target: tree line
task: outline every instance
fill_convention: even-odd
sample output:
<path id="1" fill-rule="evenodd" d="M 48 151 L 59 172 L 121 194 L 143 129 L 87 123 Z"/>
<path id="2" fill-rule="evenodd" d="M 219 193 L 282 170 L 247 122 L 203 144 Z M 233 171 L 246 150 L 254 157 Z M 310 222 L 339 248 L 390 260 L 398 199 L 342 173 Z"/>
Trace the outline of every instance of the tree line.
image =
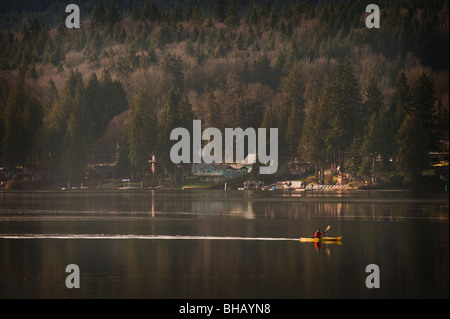
<path id="1" fill-rule="evenodd" d="M 12 168 L 31 162 L 45 163 L 54 179 L 81 180 L 86 163 L 86 150 L 104 133 L 109 121 L 122 112 L 128 113 L 121 141 L 120 168 L 125 172 L 134 171 L 139 175 L 148 174 L 150 156 L 157 153 L 169 173 L 173 171 L 168 155 L 170 130 L 180 126 L 189 128 L 193 118 L 201 119 L 206 127 L 277 127 L 279 131 L 279 158 L 297 157 L 312 164 L 319 180 L 327 167 L 334 166 L 352 175 L 366 178 L 397 174 L 406 183 L 417 183 L 422 171 L 427 168 L 429 151 L 446 149 L 439 140 L 448 141 L 448 90 L 441 85 L 448 72 L 448 1 L 386 1 L 379 4 L 382 9 L 380 29 L 367 29 L 364 23 L 365 1 L 334 2 L 330 1 L 256 1 L 174 2 L 169 5 L 156 1 L 124 2 L 90 2 L 89 17 L 78 30 L 65 28 L 64 16 L 54 25 L 36 18 L 24 23 L 18 33 L 7 31 L 0 33 L 0 69 L 3 74 L 15 74 L 16 81 L 1 79 L 0 110 L 1 163 Z M 45 87 L 45 92 L 36 92 L 36 87 Z M 63 78 L 65 82 L 53 82 L 57 78 Z"/>
<path id="2" fill-rule="evenodd" d="M 50 180 L 57 182 L 62 179 L 70 183 L 80 182 L 85 175 L 87 160 L 87 148 L 100 137 L 105 130 L 108 123 L 113 117 L 128 108 L 127 97 L 120 82 L 112 79 L 108 71 L 104 71 L 98 80 L 96 73 L 91 74 L 87 82 L 83 80 L 82 74 L 76 70 L 72 70 L 61 92 L 57 90 L 54 82 L 50 79 L 42 102 L 38 100 L 25 80 L 23 76 L 18 78 L 10 89 L 6 82 L 2 83 L 1 107 L 2 115 L 1 127 L 2 139 L 1 157 L 3 165 L 14 171 L 26 164 L 46 163 Z"/>

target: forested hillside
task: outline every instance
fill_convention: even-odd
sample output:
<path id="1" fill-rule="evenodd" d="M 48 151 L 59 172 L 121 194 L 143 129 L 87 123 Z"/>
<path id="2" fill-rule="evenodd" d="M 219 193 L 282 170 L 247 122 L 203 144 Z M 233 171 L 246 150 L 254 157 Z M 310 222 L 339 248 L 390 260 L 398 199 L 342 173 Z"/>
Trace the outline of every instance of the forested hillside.
<path id="1" fill-rule="evenodd" d="M 448 115 L 449 0 L 421 1 L 377 1 L 381 11 L 381 28 L 368 29 L 365 24 L 365 8 L 371 1 L 291 1 L 287 0 L 243 1 L 83 1 L 80 5 L 82 24 L 80 29 L 68 29 L 65 24 L 65 1 L 38 1 L 39 5 L 30 5 L 28 1 L 1 1 L 0 27 L 0 165 L 13 171 L 25 165 L 39 165 L 47 169 L 49 183 L 64 182 L 78 183 L 84 179 L 90 151 L 117 118 L 127 118 L 116 141 L 119 149 L 117 177 L 148 175 L 151 155 L 156 154 L 169 173 L 174 172 L 169 156 L 171 130 L 176 127 L 191 127 L 193 119 L 201 119 L 203 127 L 216 127 L 223 131 L 227 127 L 279 128 L 279 159 L 297 158 L 312 165 L 316 174 L 332 166 L 354 177 L 398 180 L 405 185 L 418 185 L 422 176 L 430 167 L 429 152 L 448 152 L 449 115 Z"/>

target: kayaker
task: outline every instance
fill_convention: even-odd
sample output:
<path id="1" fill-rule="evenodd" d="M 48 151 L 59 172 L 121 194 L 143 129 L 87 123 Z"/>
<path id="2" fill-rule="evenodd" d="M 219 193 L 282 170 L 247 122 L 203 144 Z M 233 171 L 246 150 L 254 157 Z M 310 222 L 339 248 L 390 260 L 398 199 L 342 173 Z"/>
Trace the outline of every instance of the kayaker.
<path id="1" fill-rule="evenodd" d="M 322 237 L 324 233 L 321 232 L 320 229 L 317 229 L 314 235 L 314 238 L 320 238 Z"/>

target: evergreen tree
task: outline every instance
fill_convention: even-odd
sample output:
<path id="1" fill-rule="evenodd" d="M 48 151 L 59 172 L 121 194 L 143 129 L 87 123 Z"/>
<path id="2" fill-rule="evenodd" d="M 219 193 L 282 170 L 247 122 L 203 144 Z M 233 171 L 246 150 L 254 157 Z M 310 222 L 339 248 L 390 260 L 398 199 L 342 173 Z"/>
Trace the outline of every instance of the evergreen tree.
<path id="1" fill-rule="evenodd" d="M 378 113 L 374 113 L 371 117 L 368 124 L 366 126 L 366 132 L 363 137 L 363 141 L 360 149 L 361 161 L 360 165 L 359 174 L 366 177 L 375 177 L 375 170 L 379 167 L 375 167 L 375 163 L 376 159 L 380 153 L 383 153 L 383 148 L 386 148 L 386 139 L 384 139 L 384 128 L 381 122 L 380 116 Z"/>
<path id="2" fill-rule="evenodd" d="M 148 0 L 146 0 L 144 4 L 143 8 L 141 12 L 141 16 L 140 17 L 142 21 L 154 22 L 158 22 L 161 21 L 161 14 L 154 1 L 148 2 Z"/>
<path id="3" fill-rule="evenodd" d="M 247 25 L 250 26 L 256 25 L 256 27 L 259 23 L 259 19 L 260 15 L 258 8 L 258 6 L 254 3 L 251 10 L 248 14 L 246 20 Z"/>
<path id="4" fill-rule="evenodd" d="M 105 21 L 107 21 L 110 25 L 110 27 L 114 26 L 116 24 L 120 23 L 122 19 L 122 16 L 115 0 L 112 0 L 110 7 L 108 11 L 105 15 Z"/>
<path id="5" fill-rule="evenodd" d="M 88 115 L 86 119 L 89 130 L 89 140 L 92 141 L 100 136 L 104 124 L 102 119 L 104 116 L 104 103 L 102 93 L 101 95 L 100 83 L 97 77 L 96 73 L 92 72 L 89 78 L 87 83 L 85 95 L 86 107 L 86 111 Z"/>
<path id="6" fill-rule="evenodd" d="M 287 125 L 285 136 L 285 140 L 287 147 L 288 154 L 292 155 L 296 154 L 301 135 L 303 124 L 303 114 L 299 111 L 299 107 L 295 105 L 292 105 L 288 120 Z"/>
<path id="7" fill-rule="evenodd" d="M 174 36 L 173 31 L 170 25 L 166 22 L 165 22 L 161 24 L 161 27 L 158 36 L 158 43 L 160 47 L 163 47 L 165 45 L 173 42 Z"/>
<path id="8" fill-rule="evenodd" d="M 332 156 L 331 160 L 343 169 L 345 151 L 350 144 L 354 136 L 357 132 L 355 119 L 361 115 L 361 100 L 357 81 L 354 75 L 349 61 L 345 61 L 337 66 L 333 80 L 326 90 L 325 95 L 325 111 L 328 121 L 328 126 L 325 132 L 327 146 Z"/>
<path id="9" fill-rule="evenodd" d="M 213 92 L 208 93 L 207 104 L 206 108 L 207 112 L 206 119 L 206 124 L 210 127 L 214 127 L 220 129 L 223 133 L 222 121 L 221 108 Z"/>
<path id="10" fill-rule="evenodd" d="M 50 109 L 54 103 L 58 100 L 59 96 L 59 94 L 55 84 L 53 80 L 51 78 L 48 82 L 48 84 L 45 90 L 44 101 L 44 106 L 46 109 Z"/>
<path id="11" fill-rule="evenodd" d="M 170 158 L 170 150 L 173 144 L 173 141 L 170 141 L 170 134 L 173 129 L 177 127 L 177 114 L 178 104 L 181 99 L 180 93 L 173 88 L 169 90 L 166 105 L 162 110 L 159 117 L 158 124 L 158 156 L 161 160 L 166 170 L 171 174 L 173 173 L 174 165 Z"/>
<path id="12" fill-rule="evenodd" d="M 174 178 L 175 167 L 170 158 L 170 148 L 177 142 L 173 141 L 170 141 L 170 134 L 174 128 L 182 127 L 190 131 L 192 137 L 192 121 L 194 118 L 194 114 L 192 110 L 192 107 L 186 95 L 182 95 L 179 90 L 175 88 L 171 88 L 168 93 L 165 107 L 161 111 L 158 121 L 158 156 L 162 161 L 168 173 Z"/>
<path id="13" fill-rule="evenodd" d="M 367 124 L 370 119 L 371 115 L 378 113 L 380 110 L 383 102 L 382 97 L 382 93 L 378 88 L 376 83 L 374 79 L 372 79 L 369 84 L 367 91 L 367 98 L 363 105 L 363 110 L 361 118 L 362 119 L 361 124 L 363 125 Z"/>
<path id="14" fill-rule="evenodd" d="M 65 114 L 63 125 L 63 133 L 61 149 L 61 156 L 59 166 L 60 166 L 62 175 L 69 186 L 76 184 L 81 182 L 84 176 L 87 157 L 87 135 L 88 129 L 85 119 L 87 114 L 86 110 L 85 95 L 85 89 L 81 73 L 72 71 L 66 85 L 62 99 L 62 107 Z"/>
<path id="15" fill-rule="evenodd" d="M 85 131 L 80 117 L 82 116 L 82 112 L 80 109 L 79 111 L 70 115 L 67 121 L 67 125 L 64 137 L 64 143 L 60 165 L 63 176 L 69 187 L 82 182 L 85 172 L 87 153 L 87 146 L 85 136 Z"/>
<path id="16" fill-rule="evenodd" d="M 121 83 L 117 80 L 112 80 L 111 75 L 108 69 L 105 69 L 102 73 L 100 80 L 100 92 L 102 109 L 100 118 L 98 120 L 100 123 L 101 127 L 100 131 L 103 131 L 106 127 L 109 121 L 115 116 L 128 109 L 128 103 L 127 99 L 126 94 Z"/>
<path id="17" fill-rule="evenodd" d="M 87 152 L 88 118 L 85 99 L 85 90 L 81 72 L 72 70 L 58 99 L 54 101 L 51 108 L 47 113 L 44 120 L 45 126 L 45 134 L 48 147 L 48 162 L 49 172 L 52 178 L 57 181 L 62 179 L 69 184 L 79 183 L 84 175 L 84 170 L 86 163 Z"/>
<path id="18" fill-rule="evenodd" d="M 423 74 L 414 85 L 411 90 L 411 111 L 407 114 L 402 123 L 396 137 L 396 143 L 398 150 L 399 169 L 403 174 L 404 180 L 407 184 L 415 187 L 418 186 L 422 172 L 429 164 L 428 152 L 433 151 L 436 145 L 436 127 L 434 86 L 430 79 L 427 75 Z"/>
<path id="19" fill-rule="evenodd" d="M 194 5 L 192 12 L 190 16 L 191 23 L 195 26 L 199 26 L 203 23 L 204 17 L 203 18 L 203 13 L 199 7 L 198 5 Z"/>
<path id="20" fill-rule="evenodd" d="M 156 149 L 157 137 L 157 121 L 155 109 L 149 96 L 143 89 L 134 99 L 131 105 L 130 112 L 127 123 L 126 133 L 127 139 L 127 148 L 129 160 L 133 168 L 139 170 L 142 178 L 144 177 L 145 172 L 145 168 L 151 158 L 152 154 Z"/>
<path id="21" fill-rule="evenodd" d="M 192 133 L 192 126 L 194 117 L 194 113 L 192 109 L 192 105 L 191 105 L 187 96 L 188 95 L 183 95 L 180 100 L 177 107 L 177 127 L 181 127 L 185 128 Z"/>
<path id="22" fill-rule="evenodd" d="M 9 87 L 7 81 L 2 78 L 0 78 L 0 161 L 1 163 L 3 158 L 4 138 L 4 133 L 5 129 L 4 120 L 5 111 L 9 93 Z"/>
<path id="23" fill-rule="evenodd" d="M 259 82 L 270 86 L 274 88 L 278 82 L 271 66 L 271 62 L 268 56 L 264 53 L 256 59 L 253 63 L 253 79 L 252 77 L 253 82 Z"/>
<path id="24" fill-rule="evenodd" d="M 49 169 L 50 178 L 56 182 L 60 175 L 60 162 L 64 140 L 63 139 L 65 132 L 67 116 L 67 112 L 64 107 L 65 105 L 63 97 L 64 93 L 52 104 L 51 107 L 45 116 L 44 121 L 45 138 L 47 147 L 46 151 L 48 154 L 48 160 L 47 165 Z M 67 89 L 65 86 L 64 91 L 67 94 Z"/>
<path id="25" fill-rule="evenodd" d="M 236 2 L 233 1 L 230 7 L 230 9 L 227 16 L 225 21 L 228 26 L 232 29 L 233 29 L 239 25 L 239 17 L 238 10 Z"/>
<path id="26" fill-rule="evenodd" d="M 278 128 L 279 141 L 279 157 L 281 158 L 293 155 L 289 152 L 288 148 L 287 143 L 286 133 L 287 129 L 287 124 L 289 120 L 289 116 L 292 108 L 292 104 L 283 103 L 279 102 L 276 114 L 277 123 L 276 127 Z"/>
<path id="27" fill-rule="evenodd" d="M 179 3 L 180 2 L 176 1 L 173 6 L 168 15 L 169 21 L 171 24 L 175 25 L 180 23 L 183 17 L 183 13 Z"/>
<path id="28" fill-rule="evenodd" d="M 99 26 L 102 26 L 107 20 L 107 13 L 103 0 L 101 0 L 99 4 L 95 7 L 91 15 L 91 25 L 94 29 Z"/>
<path id="29" fill-rule="evenodd" d="M 325 163 L 328 157 L 326 143 L 324 132 L 327 127 L 327 116 L 325 112 L 324 100 L 315 97 L 306 113 L 304 125 L 301 138 L 298 149 L 298 152 L 303 159 L 314 165 L 315 169 L 315 174 L 318 181 L 323 178 L 323 172 Z"/>
<path id="30" fill-rule="evenodd" d="M 65 56 L 65 55 L 61 47 L 61 45 L 59 41 L 56 40 L 52 41 L 52 42 L 50 46 L 51 47 L 50 51 L 49 55 L 50 54 L 49 58 L 51 63 L 56 67 L 64 60 Z"/>
<path id="31" fill-rule="evenodd" d="M 9 93 L 7 101 L 4 107 L 3 120 L 3 158 L 5 163 L 14 171 L 18 165 L 28 164 L 31 161 L 35 143 L 35 137 L 42 121 L 42 106 L 27 86 L 23 77 L 19 77 Z"/>
<path id="32" fill-rule="evenodd" d="M 224 1 L 222 0 L 216 0 L 216 4 L 215 8 L 216 18 L 220 21 L 218 22 L 223 22 L 225 19 L 225 10 Z"/>
<path id="33" fill-rule="evenodd" d="M 277 117 L 276 110 L 271 106 L 267 108 L 266 107 L 261 125 L 262 128 L 270 129 L 271 128 L 276 128 L 277 126 Z"/>
<path id="34" fill-rule="evenodd" d="M 423 145 L 423 141 L 417 128 L 419 124 L 419 119 L 413 114 L 408 114 L 405 118 L 397 134 L 396 144 L 398 152 L 399 169 L 403 176 L 405 183 L 410 186 L 417 186 L 417 184 L 426 160 L 425 155 L 421 151 L 421 145 Z"/>
<path id="35" fill-rule="evenodd" d="M 412 103 L 411 104 L 413 113 L 420 121 L 420 126 L 423 130 L 423 134 L 424 142 L 423 149 L 429 151 L 433 151 L 436 145 L 437 133 L 437 121 L 436 117 L 437 111 L 435 102 L 436 102 L 434 87 L 433 83 L 429 76 L 423 73 L 414 85 L 411 90 Z"/>
<path id="36" fill-rule="evenodd" d="M 378 89 L 375 82 L 371 81 L 368 88 L 367 95 L 367 99 L 363 106 L 364 110 L 360 116 L 356 117 L 360 119 L 360 126 L 356 128 L 354 141 L 358 144 L 352 144 L 349 148 L 351 158 L 348 158 L 351 173 L 355 175 L 361 175 L 367 177 L 374 177 L 375 172 L 379 173 L 384 169 L 388 169 L 388 164 L 393 154 L 393 143 L 391 130 L 392 124 L 392 119 L 386 111 L 382 109 L 382 98 L 381 93 Z M 356 145 L 360 145 L 359 154 L 359 158 L 356 152 Z M 385 163 L 384 167 L 378 159 L 380 159 Z"/>
<path id="37" fill-rule="evenodd" d="M 131 19 L 134 21 L 139 21 L 141 18 L 141 11 L 134 3 L 133 8 L 131 12 Z"/>
<path id="38" fill-rule="evenodd" d="M 361 150 L 362 143 L 361 138 L 357 137 L 356 137 L 354 138 L 353 138 L 352 142 L 348 148 L 347 153 L 346 168 L 346 172 L 347 172 L 352 176 L 358 176 L 362 162 L 362 158 L 363 158 Z"/>
<path id="39" fill-rule="evenodd" d="M 289 114 L 285 123 L 287 124 L 285 130 L 284 138 L 287 149 L 287 154 L 294 155 L 297 151 L 303 128 L 303 124 L 305 117 L 305 103 L 304 98 L 305 86 L 304 77 L 298 65 L 295 65 L 290 71 L 288 75 L 283 80 L 281 86 L 284 108 L 286 108 L 285 114 Z"/>
<path id="40" fill-rule="evenodd" d="M 174 88 L 174 90 L 178 90 L 181 93 L 184 89 L 184 75 L 182 71 L 182 62 L 180 57 L 169 53 L 164 57 L 162 64 L 162 68 L 165 78 L 167 82 L 167 88 Z"/>
<path id="41" fill-rule="evenodd" d="M 399 129 L 407 113 L 409 113 L 411 108 L 411 100 L 410 89 L 407 82 L 406 76 L 403 71 L 399 76 L 393 96 L 390 103 L 390 115 L 393 119 L 393 135 Z"/>
<path id="42" fill-rule="evenodd" d="M 438 120 L 437 127 L 438 125 L 437 133 L 438 137 L 442 140 L 444 141 L 448 141 L 449 139 L 449 108 L 444 105 L 446 104 L 441 102 L 443 101 L 439 98 L 437 102 L 437 114 Z"/>

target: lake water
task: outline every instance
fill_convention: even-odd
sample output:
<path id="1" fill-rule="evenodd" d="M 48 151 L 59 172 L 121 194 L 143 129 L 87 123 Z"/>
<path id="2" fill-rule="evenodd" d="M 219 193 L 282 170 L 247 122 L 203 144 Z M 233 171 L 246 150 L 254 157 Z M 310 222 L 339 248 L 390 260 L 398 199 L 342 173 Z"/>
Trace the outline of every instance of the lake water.
<path id="1" fill-rule="evenodd" d="M 12 192 L 0 193 L 0 298 L 254 298 L 285 299 L 300 298 L 449 298 L 449 194 L 430 194 L 388 191 L 358 191 L 291 193 L 259 191 L 186 190 L 148 191 L 128 191 Z M 316 228 L 325 229 L 330 224 L 329 236 L 343 236 L 341 243 L 299 243 L 299 236 L 312 236 Z M 71 273 L 65 271 L 68 264 L 76 264 L 79 268 L 80 288 L 67 289 L 65 280 Z M 380 287 L 368 289 L 365 278 L 377 274 L 366 272 L 366 267 L 372 263 L 378 266 Z"/>

